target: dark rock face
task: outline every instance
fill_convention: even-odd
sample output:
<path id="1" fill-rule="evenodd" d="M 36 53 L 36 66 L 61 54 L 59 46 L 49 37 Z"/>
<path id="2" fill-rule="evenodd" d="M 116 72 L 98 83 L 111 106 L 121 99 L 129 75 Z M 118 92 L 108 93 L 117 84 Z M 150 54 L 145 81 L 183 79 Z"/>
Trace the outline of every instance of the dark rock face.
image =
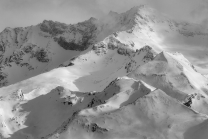
<path id="1" fill-rule="evenodd" d="M 22 62 L 22 58 L 24 54 L 24 52 L 22 51 L 15 51 L 12 56 L 11 55 L 8 62 L 10 63 L 11 62 L 15 62 L 16 64 L 20 64 L 21 60 Z"/>
<path id="2" fill-rule="evenodd" d="M 46 32 L 52 35 L 53 36 L 64 33 L 67 28 L 67 25 L 63 23 L 55 22 L 54 22 L 50 20 L 49 21 L 45 20 L 44 20 L 40 27 L 40 29 L 44 32 Z"/>
<path id="3" fill-rule="evenodd" d="M 0 51 L 4 52 L 5 51 L 5 47 L 4 49 L 3 45 L 0 44 Z"/>
<path id="4" fill-rule="evenodd" d="M 62 64 L 58 66 L 60 67 L 64 67 L 73 66 L 75 64 L 71 62 L 70 63 L 66 65 L 67 64 Z"/>
<path id="5" fill-rule="evenodd" d="M 198 95 L 196 94 L 192 94 L 188 96 L 183 104 L 188 107 L 191 107 L 192 102 L 192 98 L 193 99 Z"/>
<path id="6" fill-rule="evenodd" d="M 32 52 L 33 48 L 37 45 L 30 44 L 32 45 L 28 45 L 23 48 L 23 50 L 25 53 L 29 53 Z"/>
<path id="7" fill-rule="evenodd" d="M 133 70 L 136 66 L 136 61 L 132 60 L 125 66 L 125 68 L 128 74 L 129 73 L 133 71 Z"/>
<path id="8" fill-rule="evenodd" d="M 187 102 L 183 103 L 185 106 L 190 107 L 191 107 L 192 101 L 190 98 Z"/>
<path id="9" fill-rule="evenodd" d="M 97 97 L 96 97 L 92 99 L 92 102 L 91 100 L 87 107 L 91 107 L 89 108 L 97 106 L 99 104 L 104 104 L 105 102 L 99 98 Z"/>
<path id="10" fill-rule="evenodd" d="M 146 47 L 142 48 L 142 52 L 145 48 L 145 50 L 148 50 L 148 52 L 146 56 L 145 55 L 144 59 L 150 61 L 154 59 L 154 56 L 152 52 L 149 51 L 152 49 L 150 46 L 144 46 Z"/>
<path id="11" fill-rule="evenodd" d="M 105 44 L 102 42 L 96 43 L 98 44 L 93 45 L 93 48 L 92 48 L 97 55 L 106 54 L 108 50 L 116 50 L 119 55 L 129 56 L 134 53 L 135 53 L 135 51 L 128 48 L 132 47 L 131 46 L 121 43 L 120 41 L 113 37 L 110 37 L 109 40 L 110 41 L 106 44 Z"/>
<path id="12" fill-rule="evenodd" d="M 56 40 L 57 42 L 60 46 L 66 50 L 69 50 L 82 51 L 88 48 L 86 46 L 87 42 L 83 42 L 83 45 L 80 45 L 73 42 L 67 42 L 65 38 L 61 36 L 62 37 L 56 38 L 54 38 L 55 42 Z"/>
<path id="13" fill-rule="evenodd" d="M 102 42 L 95 44 L 92 49 L 94 50 L 94 51 L 97 55 L 106 54 L 107 52 L 107 47 L 106 49 L 107 46 Z"/>
<path id="14" fill-rule="evenodd" d="M 44 49 L 39 49 L 41 50 L 37 50 L 34 55 L 34 57 L 36 57 L 39 62 L 49 62 L 49 59 L 47 53 Z"/>
<path id="15" fill-rule="evenodd" d="M 2 81 L 5 77 L 4 73 L 3 75 L 2 73 L 0 76 L 0 81 Z"/>
<path id="16" fill-rule="evenodd" d="M 77 33 L 81 35 L 81 37 L 79 41 L 78 42 L 74 42 L 77 40 L 68 40 L 64 37 L 63 36 L 57 37 L 54 38 L 54 42 L 55 40 L 60 46 L 66 50 L 85 51 L 83 50 L 86 50 L 89 46 L 89 45 L 93 44 L 93 40 L 95 37 L 96 29 L 97 29 L 95 25 L 92 23 L 88 21 L 87 21 L 83 23 L 78 23 L 78 25 L 77 26 L 71 25 L 68 29 L 66 33 L 72 33 L 75 37 Z M 82 29 L 83 28 L 85 29 Z"/>
<path id="17" fill-rule="evenodd" d="M 69 61 L 67 61 L 59 65 L 59 67 L 64 67 L 73 66 L 74 64 L 74 60 L 78 57 L 75 57 L 73 58 Z"/>
<path id="18" fill-rule="evenodd" d="M 117 52 L 119 53 L 117 54 L 124 55 L 126 56 L 127 54 L 129 57 L 131 52 L 134 53 L 132 52 L 134 51 L 128 52 L 128 49 L 124 48 L 118 48 Z"/>
<path id="19" fill-rule="evenodd" d="M 75 37 L 73 38 L 75 39 L 69 39 L 62 35 L 63 36 L 58 36 L 54 37 L 54 42 L 55 41 L 63 48 L 66 50 L 82 51 L 87 49 L 89 46 L 89 45 L 93 44 L 93 42 L 96 36 L 97 27 L 95 23 L 96 22 L 95 19 L 91 18 L 89 20 L 79 23 L 75 25 L 68 25 L 68 26 L 58 23 L 56 24 L 59 24 L 55 26 L 54 25 L 51 27 L 56 29 L 53 29 L 54 35 L 52 36 L 55 36 L 55 32 L 56 34 L 61 34 L 65 33 L 66 34 L 70 34 Z M 76 38 L 77 35 L 81 37 Z M 58 26 L 58 29 L 57 29 L 57 26 Z M 56 31 L 58 30 L 59 29 L 59 31 Z"/>
<path id="20" fill-rule="evenodd" d="M 8 75 L 2 72 L 0 72 L 0 87 L 7 85 L 8 81 L 7 83 L 6 79 Z"/>
<path id="21" fill-rule="evenodd" d="M 89 126 L 89 130 L 90 128 L 91 132 L 102 132 L 100 133 L 104 132 L 107 132 L 108 130 L 104 128 L 99 127 L 96 123 L 91 123 Z"/>

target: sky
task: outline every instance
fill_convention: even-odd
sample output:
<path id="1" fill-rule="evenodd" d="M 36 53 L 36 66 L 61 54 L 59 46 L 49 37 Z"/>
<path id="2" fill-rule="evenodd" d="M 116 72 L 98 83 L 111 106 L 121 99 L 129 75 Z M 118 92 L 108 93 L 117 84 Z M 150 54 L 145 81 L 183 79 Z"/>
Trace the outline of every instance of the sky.
<path id="1" fill-rule="evenodd" d="M 207 28 L 208 18 L 208 0 L 0 0 L 0 15 L 1 19 L 0 24 L 0 31 L 7 27 L 21 27 L 33 25 L 40 23 L 44 20 L 52 20 L 67 23 L 69 24 L 79 22 L 90 18 L 91 17 L 99 18 L 106 14 L 110 11 L 115 11 L 120 13 L 126 11 L 136 5 L 145 4 L 149 5 L 154 8 L 175 18 L 182 20 L 186 20 L 197 23 L 202 24 Z"/>
<path id="2" fill-rule="evenodd" d="M 208 29 L 208 0 L 0 0 L 0 32 L 7 27 L 24 27 L 41 23 L 44 20 L 50 20 L 57 21 L 69 24 L 80 22 L 88 19 L 91 17 L 99 18 L 109 13 L 110 11 L 114 11 L 120 13 L 124 12 L 135 6 L 143 4 L 149 5 L 151 7 L 156 9 L 161 12 L 166 14 L 171 17 L 177 20 L 181 20 L 199 24 L 206 29 Z M 198 45 L 193 42 L 193 44 L 188 44 L 185 40 L 181 40 L 182 43 L 176 47 L 174 45 L 174 50 L 181 52 L 187 56 L 191 62 L 195 62 L 199 69 L 204 71 L 208 73 L 208 44 L 202 46 Z M 175 41 L 180 40 L 179 36 L 174 36 Z M 207 56 L 202 57 L 201 54 L 206 55 Z M 165 43 L 171 45 L 170 42 Z M 195 51 L 197 53 L 191 53 Z M 193 51 L 188 51 L 191 49 Z"/>

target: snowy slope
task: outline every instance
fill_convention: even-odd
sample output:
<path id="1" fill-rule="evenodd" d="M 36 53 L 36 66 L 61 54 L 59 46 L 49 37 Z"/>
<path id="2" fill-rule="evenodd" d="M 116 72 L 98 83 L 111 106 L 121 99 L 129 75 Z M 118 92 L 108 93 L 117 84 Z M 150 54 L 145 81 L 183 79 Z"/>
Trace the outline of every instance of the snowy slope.
<path id="1" fill-rule="evenodd" d="M 152 47 L 156 52 L 167 51 L 176 51 L 183 52 L 188 58 L 194 62 L 193 64 L 198 64 L 196 58 L 199 55 L 195 49 L 189 49 L 192 45 L 186 48 L 185 46 L 193 43 L 197 46 L 207 46 L 208 34 L 206 31 L 202 30 L 200 26 L 194 24 L 175 21 L 163 14 L 147 6 L 137 6 L 125 12 L 120 14 L 112 12 L 98 20 L 94 18 L 72 25 L 69 25 L 57 22 L 49 21 L 44 21 L 37 25 L 24 28 L 7 28 L 2 32 L 0 34 L 0 50 L 1 76 L 0 80 L 1 86 L 6 86 L 31 77 L 58 67 L 64 62 L 71 59 L 76 58 L 76 57 L 92 48 L 95 43 L 102 41 L 108 36 L 112 34 L 122 43 L 133 46 L 135 49 L 139 49 L 143 46 L 148 45 Z M 187 42 L 187 44 L 183 44 L 183 42 Z M 192 57 L 189 56 L 190 52 Z"/>
<path id="2" fill-rule="evenodd" d="M 156 88 L 158 88 L 162 90 L 168 95 L 180 101 L 185 103 L 187 106 L 191 107 L 195 110 L 203 113 L 207 113 L 207 112 L 206 108 L 208 99 L 207 98 L 208 83 L 208 79 L 206 78 L 195 70 L 193 66 L 183 55 L 178 53 L 173 53 L 175 54 L 164 52 L 162 52 L 155 56 L 154 60 L 151 61 L 142 66 L 139 67 L 134 71 L 128 75 L 129 77 L 144 81 L 149 84 Z"/>
<path id="3" fill-rule="evenodd" d="M 198 32 L 193 32 L 195 25 L 176 22 L 151 8 L 144 6 L 133 7 L 133 8 L 126 12 L 120 14 L 112 12 L 98 20 L 91 18 L 89 20 L 73 25 L 68 25 L 57 22 L 49 21 L 45 21 L 38 25 L 25 28 L 5 29 L 0 35 L 0 45 L 2 49 L 1 60 L 1 86 L 5 86 L 0 89 L 0 138 L 21 139 L 110 139 L 124 138 L 129 139 L 206 139 L 208 127 L 208 78 L 196 71 L 194 66 L 181 53 L 174 53 L 166 52 L 168 45 L 163 44 L 164 36 L 169 33 L 173 35 L 178 34 L 185 38 L 194 37 L 195 39 L 201 36 L 206 38 L 206 33 Z"/>
<path id="4" fill-rule="evenodd" d="M 162 91 L 157 89 L 157 90 L 151 92 L 147 95 L 138 99 L 130 105 L 124 106 L 120 109 L 110 112 L 104 113 L 100 113 L 97 115 L 82 114 L 73 119 L 73 120 L 67 128 L 68 130 L 64 132 L 60 130 L 54 135 L 49 138 L 52 139 L 56 139 L 54 138 L 65 139 L 71 137 L 77 139 L 81 138 L 85 139 L 110 138 L 108 139 L 116 138 L 147 139 L 145 138 L 166 139 L 183 139 L 185 134 L 185 139 L 190 135 L 186 133 L 199 124 L 206 123 L 207 116 L 199 114 L 195 112 L 168 96 Z M 206 138 L 206 133 L 199 135 L 200 131 L 199 130 L 198 136 L 204 139 Z M 95 111 L 99 111 L 99 107 L 94 109 Z M 103 109 L 106 107 L 102 105 Z"/>
<path id="5" fill-rule="evenodd" d="M 73 58 L 84 52 L 92 43 L 95 39 L 96 30 L 96 26 L 91 19 L 76 25 L 66 25 L 58 22 L 48 21 L 44 21 L 40 24 L 36 26 L 32 26 L 24 28 L 17 28 L 12 29 L 7 27 L 3 32 L 0 33 L 0 45 L 2 50 L 1 53 L 1 86 L 9 85 L 28 78 L 39 74 L 57 67 L 65 61 Z M 71 43 L 70 47 L 62 43 L 67 43 L 67 42 Z"/>
<path id="6" fill-rule="evenodd" d="M 199 90 L 201 93 L 206 95 L 206 91 L 205 93 L 203 89 L 208 87 L 207 84 L 208 80 L 202 75 L 195 70 L 192 64 L 180 54 L 177 53 L 173 54 L 165 52 L 162 52 L 157 55 L 156 56 L 153 61 L 149 62 L 143 66 L 140 67 L 128 76 L 138 78 L 144 80 L 149 80 L 148 83 L 153 84 L 158 88 L 159 88 L 165 91 L 165 87 L 170 88 L 174 87 L 176 89 L 186 93 L 187 94 L 194 91 L 195 90 Z M 163 87 L 164 89 L 160 88 Z M 178 97 L 181 98 L 181 96 Z"/>
<path id="7" fill-rule="evenodd" d="M 13 133 L 12 138 L 21 138 L 26 135 L 30 135 L 34 137 L 38 136 L 38 138 L 47 135 L 53 131 L 65 121 L 60 121 L 59 119 L 67 120 L 67 118 L 72 116 L 73 112 L 75 112 L 87 107 L 86 102 L 81 98 L 77 98 L 75 93 L 74 103 L 81 101 L 84 101 L 84 104 L 80 104 L 77 109 L 73 110 L 66 107 L 69 111 L 67 114 L 66 110 L 61 106 L 65 107 L 61 102 L 63 101 L 58 94 L 57 89 L 60 85 L 70 91 L 67 92 L 70 94 L 71 91 L 79 91 L 85 92 L 92 91 L 102 91 L 110 82 L 118 77 L 127 75 L 130 71 L 135 69 L 138 65 L 142 65 L 147 62 L 153 57 L 151 52 L 151 48 L 147 46 L 143 47 L 137 52 L 118 42 L 108 48 L 107 45 L 115 39 L 110 37 L 104 40 L 107 52 L 102 54 L 98 53 L 99 49 L 92 50 L 85 54 L 80 56 L 74 61 L 74 65 L 69 67 L 65 67 L 59 68 L 43 74 L 10 86 L 1 88 L 2 105 L 2 114 L 5 122 L 3 127 L 1 128 L 3 136 L 8 137 Z M 30 125 L 34 125 L 36 127 L 27 128 L 24 131 L 24 127 L 28 126 L 30 127 Z M 43 117 L 36 122 L 34 117 Z M 56 126 L 51 126 L 52 120 Z M 7 107 L 9 107 L 6 112 L 3 110 Z M 6 113 L 11 113 L 8 115 L 3 115 Z M 102 96 L 100 100 L 104 101 L 103 98 Z M 46 101 L 47 99 L 51 99 L 51 101 Z M 54 121 L 53 119 L 57 119 L 59 121 Z M 13 134 L 17 131 L 17 135 Z M 48 116 L 49 113 L 52 117 Z M 110 42 L 110 38 L 113 39 Z M 54 113 L 60 113 L 58 115 Z M 10 119 L 16 119 L 14 120 L 8 120 Z M 44 111 L 47 109 L 49 111 Z M 62 117 L 65 115 L 67 117 Z M 44 130 L 46 128 L 49 130 Z M 47 112 L 51 111 L 52 113 Z M 21 131 L 22 128 L 23 134 Z"/>

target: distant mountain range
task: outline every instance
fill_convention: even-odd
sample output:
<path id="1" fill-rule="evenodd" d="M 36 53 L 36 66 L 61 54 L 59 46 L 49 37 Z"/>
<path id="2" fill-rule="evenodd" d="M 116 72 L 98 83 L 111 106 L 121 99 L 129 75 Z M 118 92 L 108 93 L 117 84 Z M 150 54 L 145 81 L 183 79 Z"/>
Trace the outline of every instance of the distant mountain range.
<path id="1" fill-rule="evenodd" d="M 119 14 L 111 11 L 109 14 L 99 19 L 91 18 L 83 22 L 71 25 L 52 21 L 44 21 L 37 25 L 24 28 L 6 28 L 0 35 L 0 62 L 1 66 L 0 71 L 0 139 L 88 139 L 177 139 L 206 139 L 208 136 L 207 132 L 208 128 L 208 80 L 207 75 L 203 75 L 197 71 L 192 63 L 184 57 L 181 53 L 166 51 L 169 46 L 162 43 L 163 39 L 168 39 L 168 43 L 173 36 L 177 35 L 184 41 L 190 43 L 194 40 L 196 43 L 205 44 L 208 39 L 208 31 L 204 30 L 198 25 L 190 23 L 176 21 L 161 13 L 147 6 L 141 5 L 132 8 L 124 13 Z M 173 38 L 171 43 L 177 45 L 178 44 Z"/>

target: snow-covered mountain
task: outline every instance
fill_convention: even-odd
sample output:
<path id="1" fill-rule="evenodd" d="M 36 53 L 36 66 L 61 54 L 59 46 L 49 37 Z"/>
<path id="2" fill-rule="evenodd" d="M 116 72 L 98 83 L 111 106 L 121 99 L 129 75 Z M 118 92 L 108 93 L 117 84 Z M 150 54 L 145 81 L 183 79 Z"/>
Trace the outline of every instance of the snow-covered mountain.
<path id="1" fill-rule="evenodd" d="M 208 38 L 207 33 L 196 29 L 194 24 L 189 24 L 182 22 L 177 22 L 153 9 L 146 6 L 133 7 L 133 8 L 126 12 L 120 14 L 112 12 L 98 20 L 93 18 L 77 24 L 69 25 L 51 21 L 44 21 L 40 25 L 23 28 L 6 29 L 0 34 L 1 57 L 1 86 L 5 86 L 0 89 L 0 138 L 21 139 L 113 139 L 121 138 L 130 139 L 206 139 L 208 135 L 206 131 L 208 126 L 208 78 L 202 74 L 198 73 L 193 64 L 186 59 L 182 54 L 178 53 L 165 52 L 167 47 L 162 45 L 162 38 L 169 34 L 171 35 L 178 34 L 188 41 L 190 36 L 194 39 Z"/>
<path id="2" fill-rule="evenodd" d="M 146 6 L 137 6 L 124 13 L 119 14 L 115 12 L 111 12 L 107 15 L 98 20 L 94 18 L 90 18 L 89 20 L 73 25 L 67 25 L 62 23 L 50 21 L 44 21 L 38 25 L 22 28 L 7 28 L 2 32 L 0 34 L 0 45 L 1 55 L 0 62 L 1 66 L 0 70 L 0 86 L 6 86 L 23 80 L 45 72 L 58 67 L 65 61 L 69 61 L 90 50 L 96 43 L 101 41 L 112 34 L 122 43 L 129 45 L 135 48 L 135 50 L 145 45 L 153 47 L 155 51 L 159 52 L 169 49 L 166 44 L 164 47 L 163 39 L 168 40 L 173 37 L 179 35 L 185 42 L 193 42 L 197 45 L 208 45 L 208 34 L 200 29 L 200 26 L 193 24 L 182 22 L 177 22 L 153 9 Z M 179 41 L 170 43 L 171 49 L 176 50 L 180 40 Z"/>
<path id="3" fill-rule="evenodd" d="M 72 59 L 80 54 L 85 52 L 95 40 L 96 35 L 96 27 L 91 18 L 90 20 L 80 23 L 76 25 L 68 25 L 57 22 L 49 21 L 44 21 L 40 24 L 36 26 L 32 26 L 24 28 L 16 28 L 12 29 L 7 27 L 0 35 L 1 59 L 1 86 L 9 85 L 47 71 L 57 67 L 64 61 Z"/>

